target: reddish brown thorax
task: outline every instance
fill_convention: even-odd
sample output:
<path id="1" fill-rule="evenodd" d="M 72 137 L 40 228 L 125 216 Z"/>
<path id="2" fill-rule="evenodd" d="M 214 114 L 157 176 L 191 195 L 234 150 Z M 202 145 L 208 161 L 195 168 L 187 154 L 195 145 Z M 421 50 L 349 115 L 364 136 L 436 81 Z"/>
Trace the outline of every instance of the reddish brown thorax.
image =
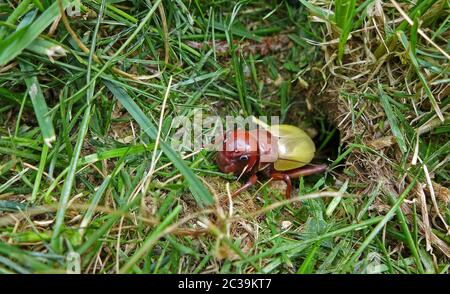
<path id="1" fill-rule="evenodd" d="M 262 168 L 262 166 L 268 163 L 277 161 L 278 153 L 276 138 L 266 131 L 258 128 L 258 129 L 248 131 L 240 130 L 229 132 L 224 136 L 223 145 L 223 150 L 218 152 L 217 159 L 217 163 L 220 170 L 225 173 L 234 173 L 235 175 L 248 174 L 254 173 Z"/>

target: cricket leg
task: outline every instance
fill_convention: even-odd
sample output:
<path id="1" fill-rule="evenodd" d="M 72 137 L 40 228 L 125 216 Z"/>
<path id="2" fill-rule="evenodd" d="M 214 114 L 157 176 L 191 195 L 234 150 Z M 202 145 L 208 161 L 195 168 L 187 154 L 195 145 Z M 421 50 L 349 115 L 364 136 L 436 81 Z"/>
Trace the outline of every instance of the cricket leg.
<path id="1" fill-rule="evenodd" d="M 273 173 L 272 171 L 271 178 L 273 180 L 281 180 L 285 182 L 287 186 L 285 192 L 285 198 L 288 199 L 291 197 L 292 185 L 290 176 L 287 173 L 275 171 Z"/>
<path id="2" fill-rule="evenodd" d="M 246 190 L 252 186 L 257 182 L 257 178 L 256 174 L 253 174 L 244 185 L 237 190 L 232 194 L 232 197 L 234 197 Z"/>
<path id="3" fill-rule="evenodd" d="M 285 182 L 287 186 L 285 194 L 286 199 L 289 199 L 291 195 L 292 187 L 291 179 L 299 178 L 301 177 L 324 172 L 328 166 L 324 164 L 318 165 L 309 165 L 302 167 L 286 171 L 272 171 L 271 175 L 270 175 L 273 180 L 281 180 Z"/>
<path id="4" fill-rule="evenodd" d="M 328 166 L 325 164 L 320 164 L 316 165 L 308 165 L 298 168 L 290 170 L 285 171 L 285 172 L 289 177 L 293 179 L 298 178 L 305 176 L 321 173 L 325 172 Z"/>

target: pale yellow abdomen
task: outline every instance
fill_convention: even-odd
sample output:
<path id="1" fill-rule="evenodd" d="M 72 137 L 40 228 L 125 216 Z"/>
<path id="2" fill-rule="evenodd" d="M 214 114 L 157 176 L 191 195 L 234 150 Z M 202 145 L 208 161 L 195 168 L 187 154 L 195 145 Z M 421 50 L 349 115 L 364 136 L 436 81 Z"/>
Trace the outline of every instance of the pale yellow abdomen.
<path id="1" fill-rule="evenodd" d="M 278 160 L 274 162 L 274 169 L 281 171 L 289 170 L 301 167 L 311 162 L 315 153 L 315 144 L 305 131 L 295 126 L 282 124 L 282 125 L 271 125 L 268 130 L 273 136 L 278 137 Z"/>

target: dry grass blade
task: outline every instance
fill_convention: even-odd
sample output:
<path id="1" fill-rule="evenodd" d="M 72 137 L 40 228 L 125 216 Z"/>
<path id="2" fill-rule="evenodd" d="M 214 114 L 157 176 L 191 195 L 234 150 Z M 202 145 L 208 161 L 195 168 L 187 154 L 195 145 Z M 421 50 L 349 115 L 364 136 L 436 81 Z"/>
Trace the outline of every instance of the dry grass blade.
<path id="1" fill-rule="evenodd" d="M 441 53 L 450 61 L 450 55 L 440 47 L 424 33 L 422 29 L 419 28 L 418 31 L 421 36 L 428 42 L 433 46 Z M 414 21 L 410 18 L 395 0 L 390 0 L 391 2 L 394 6 L 411 26 L 414 25 Z"/>

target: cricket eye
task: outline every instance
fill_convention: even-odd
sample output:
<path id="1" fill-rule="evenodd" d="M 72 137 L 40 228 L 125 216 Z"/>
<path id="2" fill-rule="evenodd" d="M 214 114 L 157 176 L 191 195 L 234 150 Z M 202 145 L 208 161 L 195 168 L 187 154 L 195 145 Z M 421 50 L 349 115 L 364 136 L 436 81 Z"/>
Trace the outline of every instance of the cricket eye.
<path id="1" fill-rule="evenodd" d="M 248 161 L 248 155 L 241 155 L 239 159 L 241 161 Z"/>

